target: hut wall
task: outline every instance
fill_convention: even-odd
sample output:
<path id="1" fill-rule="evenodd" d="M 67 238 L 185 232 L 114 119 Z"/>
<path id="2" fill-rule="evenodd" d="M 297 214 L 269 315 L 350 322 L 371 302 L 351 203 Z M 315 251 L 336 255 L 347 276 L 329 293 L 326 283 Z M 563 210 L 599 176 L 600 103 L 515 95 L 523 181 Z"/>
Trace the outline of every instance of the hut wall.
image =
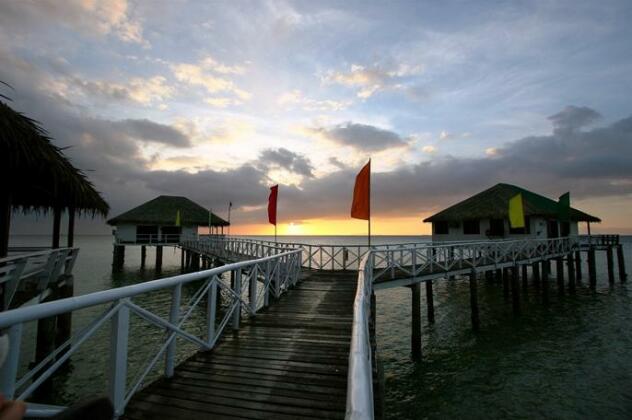
<path id="1" fill-rule="evenodd" d="M 126 224 L 116 225 L 115 235 L 117 242 L 128 242 L 132 243 L 136 241 L 136 225 Z"/>
<path id="2" fill-rule="evenodd" d="M 504 220 L 504 236 L 501 238 L 496 237 L 490 238 L 485 234 L 490 228 L 490 219 L 480 219 L 480 234 L 464 234 L 464 221 L 449 223 L 449 232 L 446 234 L 435 234 L 435 223 L 432 227 L 433 231 L 432 238 L 433 242 L 466 241 L 483 241 L 493 239 L 547 239 L 547 220 L 540 217 L 531 217 L 528 219 L 530 225 L 529 234 L 510 234 L 509 220 Z M 578 222 L 570 222 L 570 236 L 578 235 Z M 560 231 L 558 222 L 558 232 Z"/>

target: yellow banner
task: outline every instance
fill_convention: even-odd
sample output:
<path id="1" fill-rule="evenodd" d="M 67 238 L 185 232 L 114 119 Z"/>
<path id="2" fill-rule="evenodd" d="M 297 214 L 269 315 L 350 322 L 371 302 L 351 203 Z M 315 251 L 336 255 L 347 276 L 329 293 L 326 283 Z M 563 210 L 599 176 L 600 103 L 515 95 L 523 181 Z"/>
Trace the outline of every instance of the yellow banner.
<path id="1" fill-rule="evenodd" d="M 521 193 L 509 199 L 509 220 L 511 228 L 525 228 L 525 220 L 524 216 L 523 203 Z"/>
<path id="2" fill-rule="evenodd" d="M 178 210 L 176 215 L 175 226 L 181 226 L 181 220 L 180 211 Z"/>

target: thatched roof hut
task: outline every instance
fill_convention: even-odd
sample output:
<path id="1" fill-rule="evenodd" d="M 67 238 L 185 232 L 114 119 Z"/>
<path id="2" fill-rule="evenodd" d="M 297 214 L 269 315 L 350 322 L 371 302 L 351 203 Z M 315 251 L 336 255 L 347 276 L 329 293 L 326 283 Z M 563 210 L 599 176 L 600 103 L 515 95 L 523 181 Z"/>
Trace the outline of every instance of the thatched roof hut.
<path id="1" fill-rule="evenodd" d="M 229 226 L 227 221 L 194 202 L 186 197 L 161 195 L 153 199 L 117 216 L 107 221 L 107 223 L 114 226 L 122 224 L 144 225 L 173 225 L 175 222 L 176 214 L 180 212 L 180 222 L 182 226 L 208 226 L 210 219 L 212 226 Z"/>
<path id="2" fill-rule="evenodd" d="M 443 210 L 425 219 L 424 222 L 448 221 L 447 222 L 486 218 L 503 219 L 508 217 L 508 201 L 517 194 L 522 194 L 523 203 L 525 216 L 541 216 L 547 218 L 557 218 L 559 214 L 559 202 L 511 184 L 499 183 L 492 187 Z M 600 222 L 600 219 L 571 207 L 569 215 L 571 221 Z"/>
<path id="3" fill-rule="evenodd" d="M 11 210 L 17 208 L 26 212 L 35 211 L 47 212 L 53 209 L 54 217 L 53 247 L 59 246 L 59 222 L 63 209 L 68 209 L 73 226 L 69 225 L 69 232 L 74 228 L 74 211 L 106 216 L 109 210 L 108 205 L 82 171 L 74 167 L 64 155 L 61 149 L 53 145 L 47 133 L 37 122 L 14 110 L 5 103 L 0 100 L 0 161 L 1 175 L 5 181 L 0 187 L 0 257 L 7 254 Z"/>

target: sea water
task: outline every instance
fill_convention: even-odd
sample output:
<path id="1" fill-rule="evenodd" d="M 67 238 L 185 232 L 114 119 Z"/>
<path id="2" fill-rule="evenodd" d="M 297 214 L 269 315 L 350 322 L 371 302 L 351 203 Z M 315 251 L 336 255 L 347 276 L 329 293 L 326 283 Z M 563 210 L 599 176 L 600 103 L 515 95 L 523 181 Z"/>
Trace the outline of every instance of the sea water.
<path id="1" fill-rule="evenodd" d="M 604 252 L 597 252 L 598 283 L 595 292 L 588 287 L 587 268 L 584 260 L 584 278 L 578 285 L 576 295 L 557 296 L 555 280 L 550 281 L 550 305 L 544 306 L 536 290 L 530 284 L 528 292 L 522 292 L 522 316 L 513 317 L 511 304 L 504 301 L 501 284 L 482 280 L 479 287 L 480 333 L 471 331 L 468 281 L 434 281 L 435 324 L 422 320 L 422 362 L 414 363 L 410 359 L 411 311 L 411 292 L 407 287 L 377 291 L 377 321 L 378 355 L 383 365 L 385 381 L 385 412 L 387 418 L 535 418 L 632 418 L 632 282 L 608 284 Z M 146 269 L 140 269 L 140 247 L 126 246 L 124 270 L 112 273 L 112 236 L 78 236 L 75 241 L 80 251 L 74 270 L 75 295 L 83 294 L 179 274 L 180 252 L 172 248 L 164 248 L 162 273 L 154 271 L 154 248 L 148 247 Z M 48 403 L 64 404 L 107 392 L 109 344 L 109 325 L 105 325 L 73 355 L 70 364 L 55 377 L 51 393 L 39 398 Z M 132 383 L 158 349 L 166 332 L 132 315 L 129 349 L 128 384 Z M 133 299 L 136 303 L 164 317 L 168 317 L 171 295 L 167 290 Z M 343 236 L 279 237 L 283 241 L 317 244 L 366 244 L 366 238 Z M 21 354 L 21 372 L 25 371 L 34 357 L 35 322 L 26 325 Z M 108 307 L 104 305 L 79 311 L 73 314 L 73 332 L 78 332 Z M 47 246 L 51 238 L 44 236 L 17 236 L 11 238 L 11 246 Z M 373 244 L 429 241 L 428 237 L 375 236 Z M 204 336 L 204 312 L 194 311 L 186 330 Z M 632 272 L 632 237 L 622 237 L 628 272 Z M 178 339 L 178 361 L 195 352 L 195 346 Z M 194 294 L 196 287 L 184 287 L 183 303 Z M 163 366 L 160 362 L 146 383 L 159 375 Z"/>

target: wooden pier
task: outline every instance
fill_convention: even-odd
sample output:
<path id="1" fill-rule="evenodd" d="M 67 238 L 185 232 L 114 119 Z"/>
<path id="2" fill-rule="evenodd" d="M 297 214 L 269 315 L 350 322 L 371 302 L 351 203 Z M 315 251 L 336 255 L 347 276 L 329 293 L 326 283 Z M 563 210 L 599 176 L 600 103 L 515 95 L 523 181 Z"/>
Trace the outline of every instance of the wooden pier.
<path id="1" fill-rule="evenodd" d="M 299 418 L 344 418 L 346 399 L 347 374 L 353 305 L 357 276 L 351 272 L 342 273 L 304 272 L 302 280 L 295 287 L 268 307 L 242 323 L 238 331 L 226 335 L 212 351 L 197 353 L 178 366 L 172 378 L 163 378 L 137 394 L 129 403 L 125 412 L 125 419 L 171 418 L 175 419 L 210 418 L 294 419 Z"/>

